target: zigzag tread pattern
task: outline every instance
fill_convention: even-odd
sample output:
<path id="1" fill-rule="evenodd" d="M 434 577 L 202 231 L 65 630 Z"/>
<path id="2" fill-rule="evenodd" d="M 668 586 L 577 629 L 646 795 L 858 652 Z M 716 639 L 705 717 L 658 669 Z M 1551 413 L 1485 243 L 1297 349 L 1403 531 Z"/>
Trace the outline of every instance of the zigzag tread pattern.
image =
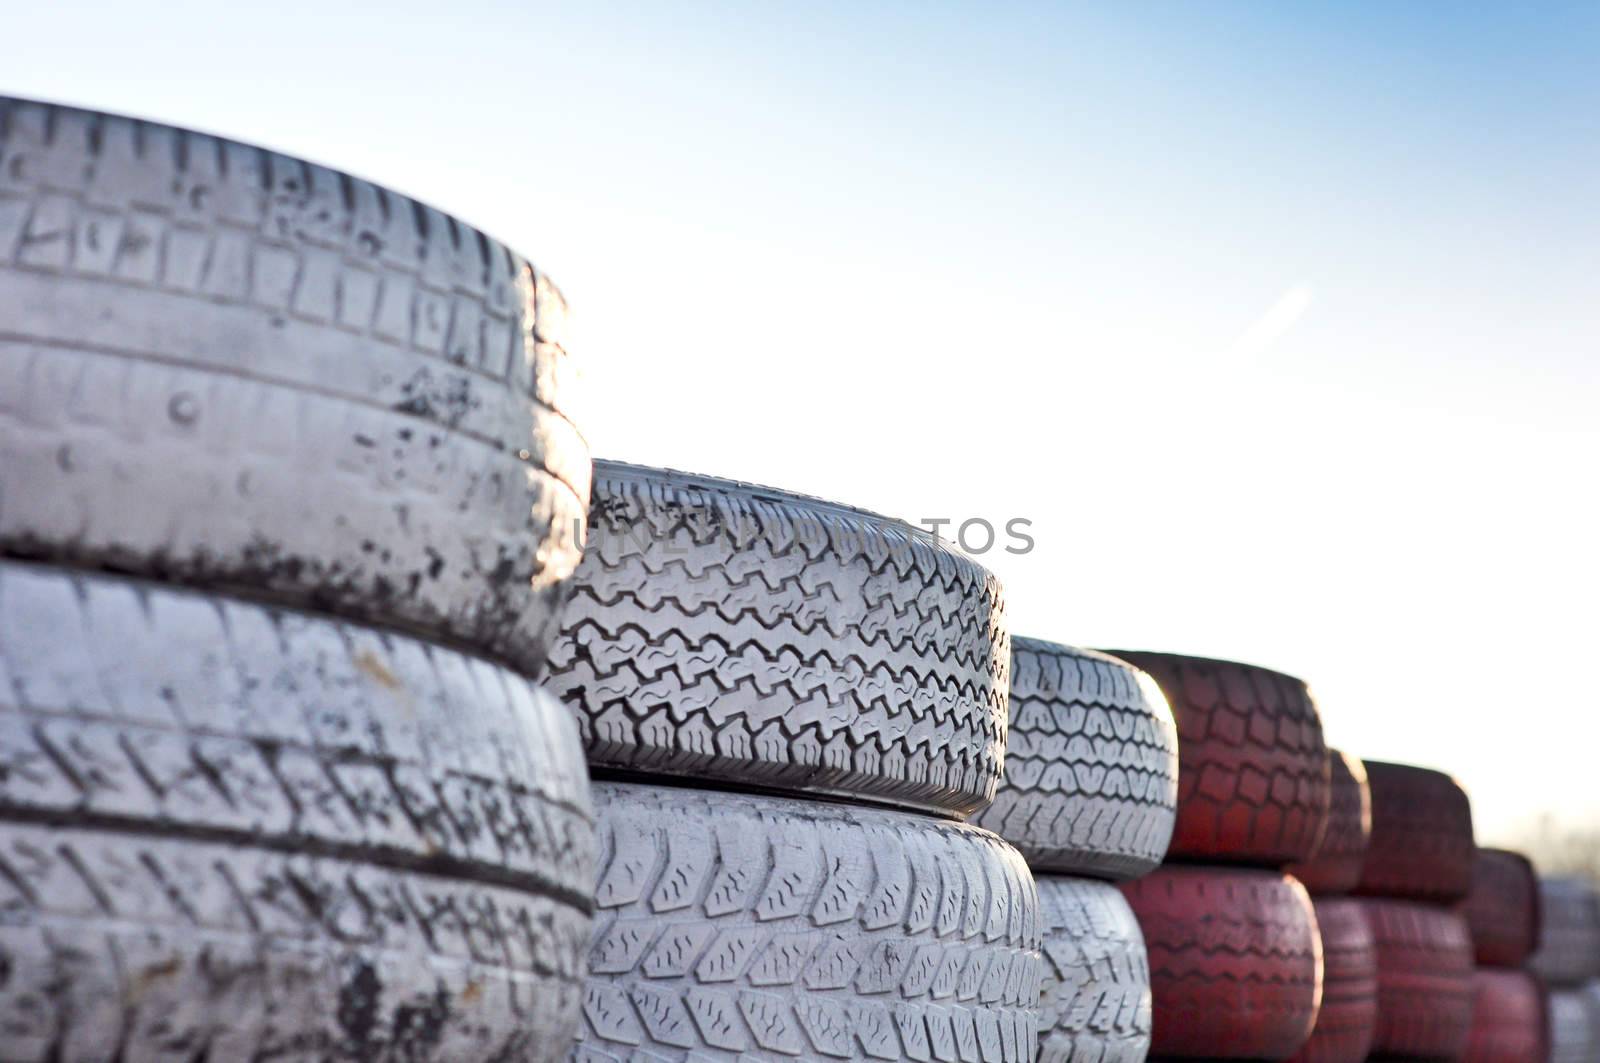
<path id="1" fill-rule="evenodd" d="M 530 673 L 541 666 L 563 580 L 579 562 L 590 472 L 587 445 L 569 419 L 573 373 L 561 339 L 567 310 L 558 290 L 511 251 L 446 215 L 364 181 L 264 150 L 164 125 L 0 97 L 0 273 L 8 293 L 0 316 L 0 552 L 218 588 L 249 587 L 301 604 L 400 626 L 493 653 Z"/>
<path id="2" fill-rule="evenodd" d="M 1169 710 L 1154 683 L 1133 667 L 1104 654 L 1031 639 L 1013 638 L 1005 774 L 994 801 L 971 821 L 1002 836 L 1016 846 L 1035 869 L 1112 878 L 1134 877 L 1150 870 L 1163 859 L 1173 829 L 1178 788 L 1178 740 Z"/>
<path id="3" fill-rule="evenodd" d="M 1038 894 L 1021 856 L 992 834 L 959 824 L 900 813 L 766 797 L 596 782 L 601 857 L 581 1033 L 571 1060 L 776 1060 L 781 1059 L 1032 1060 L 1037 1032 L 1042 933 Z"/>
<path id="4" fill-rule="evenodd" d="M 14 823 L 0 826 L 0 1032 L 0 1057 L 11 1063 L 116 1063 L 132 1059 L 315 1059 L 355 1062 L 377 1059 L 477 1063 L 558 1059 L 548 1040 L 568 1037 L 577 1011 L 586 915 L 541 895 L 347 861 L 223 844 Z"/>
<path id="5" fill-rule="evenodd" d="M 1149 1048 L 1152 1022 L 1150 978 L 1143 938 L 1130 907 L 1114 886 L 1105 883 L 1047 875 L 1037 877 L 1044 931 L 1044 971 L 1039 1063 L 1142 1063 Z"/>
<path id="6" fill-rule="evenodd" d="M 577 714 L 591 763 L 614 768 L 859 797 L 962 815 L 993 797 L 1005 746 L 1009 651 L 999 584 L 982 568 L 947 547 L 885 518 L 761 487 L 601 461 L 597 466 L 590 515 L 590 539 L 545 681 Z"/>
<path id="7" fill-rule="evenodd" d="M 1177 821 L 1169 856 L 1230 863 L 1283 864 L 1310 859 L 1320 843 L 1327 824 L 1330 801 L 1329 768 L 1320 718 L 1304 682 L 1290 676 L 1248 664 L 1142 651 L 1107 650 L 1152 675 L 1172 708 L 1177 727 L 1180 765 Z"/>
<path id="8" fill-rule="evenodd" d="M 346 622 L 99 574 L 4 561 L 0 566 L 0 826 L 7 821 L 101 826 L 151 838 L 208 838 L 404 867 L 450 868 L 453 875 L 507 883 L 587 909 L 593 871 L 592 808 L 575 727 L 561 705 L 514 673 L 476 657 Z"/>
<path id="9" fill-rule="evenodd" d="M 1152 1056 L 1205 1056 L 1223 1054 L 1246 1058 L 1288 1058 L 1304 1044 L 1314 1025 L 1323 973 L 1323 959 L 1310 898 L 1295 879 L 1270 871 L 1165 865 L 1151 875 L 1119 886 L 1138 920 L 1148 951 L 1154 1006 Z"/>

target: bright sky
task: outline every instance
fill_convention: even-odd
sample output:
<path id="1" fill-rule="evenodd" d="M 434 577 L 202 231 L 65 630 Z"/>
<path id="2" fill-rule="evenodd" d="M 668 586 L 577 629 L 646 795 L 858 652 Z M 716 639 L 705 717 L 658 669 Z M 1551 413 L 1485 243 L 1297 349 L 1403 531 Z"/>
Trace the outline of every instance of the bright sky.
<path id="1" fill-rule="evenodd" d="M 576 307 L 596 454 L 769 482 L 902 516 L 1032 520 L 1033 552 L 983 556 L 1006 582 L 1014 631 L 1067 642 L 1183 651 L 1265 663 L 1311 680 L 1333 742 L 1361 754 L 1450 769 L 1472 789 L 1482 837 L 1502 838 L 1546 810 L 1577 826 L 1600 826 L 1596 661 L 1600 591 L 1600 194 L 1600 8 L 1592 5 L 1067 5 L 920 3 L 605 5 L 484 2 L 38 3 L 1 3 L 0 90 L 140 114 L 260 142 L 386 182 L 490 229 L 552 272 Z"/>

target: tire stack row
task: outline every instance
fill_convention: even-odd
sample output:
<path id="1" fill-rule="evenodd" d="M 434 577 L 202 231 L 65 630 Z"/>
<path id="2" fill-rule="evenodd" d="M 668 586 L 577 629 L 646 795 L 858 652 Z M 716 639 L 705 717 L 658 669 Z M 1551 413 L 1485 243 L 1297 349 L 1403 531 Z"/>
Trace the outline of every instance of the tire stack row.
<path id="1" fill-rule="evenodd" d="M 1130 905 L 1116 887 L 1156 869 L 1165 855 L 1174 825 L 1178 784 L 1177 737 L 1170 709 L 1155 683 L 1141 670 L 1106 654 L 1020 637 L 1012 643 L 1009 735 L 1004 781 L 993 803 L 973 820 L 1003 836 L 1022 852 L 1035 874 L 1043 913 L 1045 962 L 1038 1057 L 1042 1063 L 1140 1063 L 1149 1052 L 1152 1020 L 1149 964 L 1144 941 Z"/>
<path id="2" fill-rule="evenodd" d="M 1476 855 L 1470 805 L 1466 792 L 1449 776 L 1426 768 L 1366 760 L 1371 807 L 1371 834 L 1356 892 L 1372 935 L 1377 962 L 1377 1016 L 1371 1054 L 1377 1058 L 1459 1060 L 1466 1058 L 1473 1031 L 1474 951 L 1466 920 L 1456 907 L 1470 892 Z"/>
<path id="3" fill-rule="evenodd" d="M 1478 848 L 1473 864 L 1471 889 L 1460 910 L 1467 920 L 1475 961 L 1472 1025 L 1465 1059 L 1470 1063 L 1542 1063 L 1550 1056 L 1547 997 L 1542 983 L 1524 968 L 1538 943 L 1541 914 L 1538 880 L 1531 862 L 1522 854 L 1498 849 Z"/>
<path id="4" fill-rule="evenodd" d="M 1571 877 L 1546 877 L 1540 883 L 1541 918 L 1538 947 L 1527 965 L 1549 989 L 1550 1060 L 1554 1063 L 1593 1063 L 1600 1058 L 1600 898 L 1589 881 Z"/>
<path id="5" fill-rule="evenodd" d="M 0 98 L 0 1058 L 10 1063 L 279 1059 L 529 1060 L 556 1056 L 576 1024 L 594 864 L 590 797 L 578 737 L 568 714 L 534 685 L 582 539 L 590 476 L 588 449 L 570 420 L 562 296 L 520 256 L 462 222 L 373 184 L 258 148 L 150 123 Z"/>
<path id="6" fill-rule="evenodd" d="M 590 539 L 551 659 L 548 683 L 576 715 L 592 771 L 599 840 L 596 909 L 574 1061 L 755 1059 L 1030 1060 L 1036 1052 L 1043 927 L 1038 893 L 1022 855 L 995 834 L 960 821 L 993 799 L 1005 756 L 1010 652 L 999 585 L 985 570 L 937 540 L 871 513 L 752 485 L 601 461 L 594 477 Z"/>
<path id="7" fill-rule="evenodd" d="M 1148 947 L 1153 997 L 1152 1058 L 1286 1060 L 1305 1045 L 1317 1017 L 1323 977 L 1323 955 L 1310 896 L 1283 867 L 1312 857 L 1322 839 L 1330 812 L 1329 768 L 1320 719 L 1304 682 L 1252 665 L 1157 653 L 1110 651 L 1153 676 L 1171 707 L 1176 721 L 1180 767 L 1177 821 L 1165 863 L 1151 875 L 1122 886 Z"/>

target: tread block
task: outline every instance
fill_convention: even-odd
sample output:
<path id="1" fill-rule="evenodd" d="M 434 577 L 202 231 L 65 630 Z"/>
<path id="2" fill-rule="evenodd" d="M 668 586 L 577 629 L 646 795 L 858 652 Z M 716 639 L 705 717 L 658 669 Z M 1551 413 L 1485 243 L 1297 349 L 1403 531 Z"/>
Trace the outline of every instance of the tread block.
<path id="1" fill-rule="evenodd" d="M 602 882 L 626 877 L 634 887 L 603 894 L 590 948 L 589 996 L 574 1060 L 593 1058 L 679 1060 L 780 1057 L 858 1059 L 1032 1059 L 1041 982 L 1039 896 L 1019 853 L 989 832 L 935 818 L 842 805 L 634 784 L 597 782 Z M 662 876 L 676 872 L 688 851 L 701 863 L 691 877 L 706 886 L 691 905 L 655 910 L 647 904 Z M 720 872 L 748 872 L 759 887 L 718 894 L 713 887 Z M 691 835 L 714 839 L 712 846 L 684 850 L 678 840 Z M 916 914 L 930 906 L 947 914 L 941 920 Z M 671 962 L 651 964 L 665 946 Z"/>
<path id="2" fill-rule="evenodd" d="M 1012 639 L 1010 710 L 1004 778 L 993 802 L 971 819 L 1016 845 L 1034 869 L 1116 879 L 1141 875 L 1161 863 L 1173 830 L 1178 792 L 1178 739 L 1171 712 L 1155 683 L 1134 667 L 1104 654 L 1031 639 Z"/>
<path id="3" fill-rule="evenodd" d="M 944 813 L 968 814 L 993 798 L 1005 749 L 1009 651 L 1000 586 L 984 569 L 916 528 L 869 513 L 758 486 L 601 461 L 596 468 L 590 515 L 591 535 L 545 681 L 576 713 L 591 762 L 596 766 L 878 801 Z"/>
<path id="4" fill-rule="evenodd" d="M 1259 666 L 1154 652 L 1110 650 L 1111 654 L 1147 672 L 1160 686 L 1176 720 L 1180 766 L 1177 820 L 1168 856 L 1212 862 L 1279 866 L 1309 859 L 1319 846 L 1327 825 L 1331 799 L 1329 769 L 1319 714 L 1303 681 Z"/>

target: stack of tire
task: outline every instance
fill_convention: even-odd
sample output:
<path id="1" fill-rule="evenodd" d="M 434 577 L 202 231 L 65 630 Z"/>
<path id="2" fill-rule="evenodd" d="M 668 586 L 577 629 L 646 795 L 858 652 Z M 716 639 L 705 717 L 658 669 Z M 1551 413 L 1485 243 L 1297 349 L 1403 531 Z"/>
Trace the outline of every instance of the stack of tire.
<path id="1" fill-rule="evenodd" d="M 1372 935 L 1377 959 L 1378 1012 L 1371 1052 L 1377 1057 L 1456 1061 L 1466 1057 L 1473 1031 L 1474 952 L 1466 920 L 1456 906 L 1470 891 L 1476 854 L 1470 804 L 1466 792 L 1448 775 L 1420 767 L 1374 761 L 1364 762 L 1371 798 L 1371 834 L 1356 891 Z"/>
<path id="2" fill-rule="evenodd" d="M 1040 1026 L 1040 1063 L 1140 1063 L 1149 1051 L 1152 1019 L 1149 967 L 1144 941 L 1132 911 L 1115 884 L 1145 875 L 1161 863 L 1173 830 L 1178 781 L 1177 737 L 1170 710 L 1155 683 L 1139 669 L 1106 654 L 1019 637 L 1012 642 L 1009 737 L 1004 781 L 994 801 L 973 820 L 1006 838 L 1022 852 L 1035 873 L 1043 914 L 1045 968 Z"/>
<path id="3" fill-rule="evenodd" d="M 1538 947 L 1528 965 L 1549 989 L 1550 1060 L 1554 1063 L 1593 1063 L 1600 1058 L 1600 900 L 1592 883 L 1583 878 L 1551 876 L 1540 880 L 1541 921 Z"/>
<path id="4" fill-rule="evenodd" d="M 1009 649 L 999 585 L 987 571 L 934 538 L 867 512 L 752 485 L 600 461 L 595 470 L 589 542 L 548 677 L 577 718 L 593 774 L 600 852 L 577 1060 L 847 1059 L 1027 1061 L 1036 1051 L 1041 965 L 1039 896 L 1021 854 L 994 834 L 960 821 L 993 799 L 1005 754 Z"/>
<path id="5" fill-rule="evenodd" d="M 1180 768 L 1176 825 L 1165 863 L 1150 875 L 1121 887 L 1135 914 L 1148 950 L 1153 994 L 1152 1058 L 1288 1060 L 1311 1035 L 1319 1004 L 1324 964 L 1310 895 L 1283 867 L 1314 855 L 1328 822 L 1330 796 L 1329 767 L 1319 714 L 1304 683 L 1289 676 L 1252 665 L 1160 653 L 1113 651 L 1115 655 L 1153 676 L 1171 706 L 1176 722 Z"/>
<path id="6" fill-rule="evenodd" d="M 1371 794 L 1363 762 L 1336 750 L 1329 750 L 1331 800 L 1328 827 L 1312 861 L 1291 866 L 1290 871 L 1312 894 L 1324 962 L 1323 991 L 1315 1027 L 1308 1041 L 1292 1059 L 1297 1063 L 1360 1063 L 1368 1057 L 1377 1029 L 1377 958 L 1375 944 L 1361 901 L 1348 896 L 1359 884 L 1371 833 Z"/>
<path id="7" fill-rule="evenodd" d="M 254 147 L 151 123 L 0 98 L 0 1056 L 9 1061 L 320 1059 L 527 1060 L 559 1057 L 576 1023 L 593 872 L 592 808 L 576 730 L 564 709 L 532 686 L 579 552 L 590 479 L 588 449 L 568 419 L 563 301 L 556 289 L 517 254 L 452 217 L 364 181 Z"/>
<path id="8" fill-rule="evenodd" d="M 1525 967 L 1539 940 L 1541 913 L 1538 878 L 1530 861 L 1521 854 L 1500 849 L 1478 848 L 1473 865 L 1471 889 L 1461 909 L 1467 921 L 1473 945 L 1475 961 L 1472 1027 L 1465 1059 L 1470 1063 L 1523 1063 L 1546 1060 L 1550 1055 L 1547 1003 L 1544 987 Z"/>

